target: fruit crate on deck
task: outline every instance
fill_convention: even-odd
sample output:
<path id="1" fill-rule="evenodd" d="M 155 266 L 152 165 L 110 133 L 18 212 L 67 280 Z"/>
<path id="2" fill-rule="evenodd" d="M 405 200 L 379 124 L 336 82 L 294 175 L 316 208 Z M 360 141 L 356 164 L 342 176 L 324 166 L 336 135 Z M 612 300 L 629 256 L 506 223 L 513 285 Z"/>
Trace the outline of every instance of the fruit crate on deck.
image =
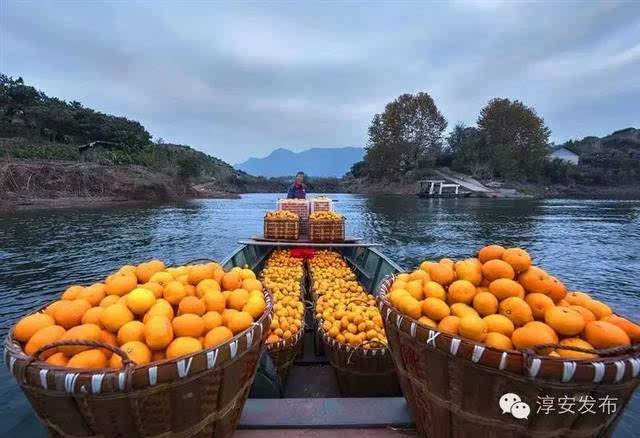
<path id="1" fill-rule="evenodd" d="M 335 242 L 344 240 L 345 236 L 345 225 L 344 218 L 337 220 L 311 220 L 310 223 L 309 237 L 311 241 L 326 242 Z"/>
<path id="2" fill-rule="evenodd" d="M 299 228 L 299 234 L 307 234 L 308 230 L 309 223 L 310 205 L 308 200 L 298 199 L 279 199 L 277 203 L 277 210 L 283 210 L 292 212 L 298 215 L 300 221 Z"/>
<path id="3" fill-rule="evenodd" d="M 270 218 L 265 215 L 264 222 L 264 237 L 270 239 L 293 240 L 298 240 L 300 233 L 300 223 L 299 219 L 288 219 Z"/>
<path id="4" fill-rule="evenodd" d="M 332 199 L 325 197 L 316 197 L 311 199 L 310 203 L 312 204 L 310 209 L 311 213 L 322 211 L 333 211 L 332 204 Z"/>

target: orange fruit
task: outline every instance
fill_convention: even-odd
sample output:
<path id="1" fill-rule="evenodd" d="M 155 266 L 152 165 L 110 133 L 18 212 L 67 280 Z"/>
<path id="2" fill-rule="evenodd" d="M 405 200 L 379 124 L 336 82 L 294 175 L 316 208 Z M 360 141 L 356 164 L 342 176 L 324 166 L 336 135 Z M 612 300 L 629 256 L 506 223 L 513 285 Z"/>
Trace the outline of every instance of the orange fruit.
<path id="1" fill-rule="evenodd" d="M 197 285 L 202 281 L 206 279 L 213 279 L 214 275 L 214 268 L 209 265 L 193 265 L 189 271 L 188 276 L 188 283 L 192 285 Z"/>
<path id="2" fill-rule="evenodd" d="M 22 342 L 26 342 L 37 332 L 41 329 L 46 327 L 55 325 L 55 321 L 53 317 L 45 313 L 36 313 L 22 318 L 16 325 L 14 328 L 13 333 L 14 338 Z"/>
<path id="3" fill-rule="evenodd" d="M 173 330 L 172 325 L 166 317 L 158 315 L 149 318 L 145 325 L 144 331 L 145 339 L 145 343 L 153 350 L 158 350 L 166 348 L 173 339 Z"/>
<path id="4" fill-rule="evenodd" d="M 585 325 L 584 334 L 584 338 L 597 349 L 606 349 L 621 346 L 630 345 L 631 341 L 626 332 L 618 326 L 606 321 L 593 321 Z"/>
<path id="5" fill-rule="evenodd" d="M 478 253 L 478 258 L 480 262 L 484 264 L 488 261 L 496 259 L 500 259 L 505 250 L 505 248 L 499 245 L 489 245 L 482 248 Z"/>
<path id="6" fill-rule="evenodd" d="M 86 300 L 93 306 L 98 306 L 102 299 L 104 299 L 106 295 L 105 288 L 107 287 L 102 283 L 96 283 L 92 285 L 85 288 L 79 292 L 77 298 Z"/>
<path id="7" fill-rule="evenodd" d="M 528 304 L 522 299 L 518 297 L 510 297 L 501 301 L 499 305 L 499 313 L 507 317 L 513 322 L 515 326 L 522 326 L 528 322 L 533 321 L 533 316 L 532 311 Z"/>
<path id="8" fill-rule="evenodd" d="M 531 258 L 527 252 L 519 248 L 510 248 L 505 250 L 502 254 L 501 259 L 511 265 L 515 272 L 517 273 L 526 271 L 531 265 Z"/>
<path id="9" fill-rule="evenodd" d="M 248 278 L 244 280 L 243 280 L 241 288 L 250 291 L 256 290 L 261 291 L 263 290 L 263 286 L 261 282 L 258 280 L 254 278 Z"/>
<path id="10" fill-rule="evenodd" d="M 593 312 L 586 308 L 582 306 L 576 305 L 569 305 L 565 307 L 568 307 L 578 312 L 583 316 L 585 323 L 585 324 L 589 322 L 597 320 L 597 319 Z"/>
<path id="11" fill-rule="evenodd" d="M 63 300 L 59 300 L 50 304 L 45 308 L 44 313 L 50 316 L 55 318 L 55 311 L 58 307 L 63 306 L 64 306 L 65 301 Z"/>
<path id="12" fill-rule="evenodd" d="M 223 326 L 219 326 L 214 328 L 207 333 L 204 340 L 204 347 L 208 349 L 208 348 L 215 347 L 233 338 L 233 333 L 227 327 Z"/>
<path id="13" fill-rule="evenodd" d="M 499 301 L 511 297 L 525 298 L 525 291 L 523 287 L 516 281 L 505 278 L 501 278 L 493 281 L 490 283 L 488 288 L 491 293 L 494 294 Z"/>
<path id="14" fill-rule="evenodd" d="M 247 303 L 249 294 L 246 290 L 242 289 L 235 289 L 230 293 L 226 303 L 228 307 L 236 310 L 241 311 L 245 304 Z"/>
<path id="15" fill-rule="evenodd" d="M 208 332 L 217 327 L 222 326 L 222 318 L 220 313 L 214 311 L 210 311 L 204 314 L 202 318 L 205 327 L 205 331 Z"/>
<path id="16" fill-rule="evenodd" d="M 117 337 L 112 333 L 108 331 L 103 329 L 100 335 L 100 342 L 116 347 L 118 346 Z M 108 359 L 113 355 L 112 351 L 105 348 L 101 348 L 101 349 Z"/>
<path id="17" fill-rule="evenodd" d="M 440 331 L 454 335 L 458 335 L 458 331 L 460 320 L 460 318 L 456 316 L 451 315 L 444 318 L 439 322 L 437 327 Z"/>
<path id="18" fill-rule="evenodd" d="M 466 280 L 457 280 L 449 285 L 448 292 L 448 297 L 451 303 L 455 303 L 457 302 L 461 303 L 470 304 L 473 300 L 476 293 L 476 287 L 470 281 Z"/>
<path id="19" fill-rule="evenodd" d="M 397 275 L 396 278 L 398 280 L 406 282 L 410 281 L 409 273 L 401 273 Z"/>
<path id="20" fill-rule="evenodd" d="M 169 345 L 166 350 L 166 358 L 170 359 L 194 353 L 202 349 L 202 343 L 198 339 L 191 337 L 184 336 L 186 337 L 178 337 L 172 341 Z"/>
<path id="21" fill-rule="evenodd" d="M 111 295 L 123 296 L 133 290 L 137 285 L 137 278 L 135 274 L 125 273 L 117 273 L 106 278 L 105 284 L 105 290 L 106 294 Z"/>
<path id="22" fill-rule="evenodd" d="M 220 292 L 221 288 L 219 284 L 216 280 L 212 279 L 205 279 L 199 283 L 196 287 L 196 295 L 201 299 L 207 291 L 216 291 Z"/>
<path id="23" fill-rule="evenodd" d="M 422 308 L 420 302 L 414 298 L 410 295 L 406 295 L 399 298 L 398 307 L 401 312 L 410 317 L 414 319 L 418 319 L 422 314 Z"/>
<path id="24" fill-rule="evenodd" d="M 454 268 L 456 273 L 457 279 L 462 280 L 466 280 L 470 282 L 475 286 L 479 286 L 481 283 L 483 278 L 482 275 L 481 264 L 475 262 L 470 259 L 467 259 L 456 263 Z"/>
<path id="25" fill-rule="evenodd" d="M 205 305 L 206 311 L 215 311 L 221 313 L 225 309 L 226 305 L 226 301 L 224 296 L 221 292 L 214 290 L 209 290 L 204 294 L 203 299 Z"/>
<path id="26" fill-rule="evenodd" d="M 116 272 L 120 274 L 135 275 L 135 272 L 136 266 L 130 265 L 124 265 Z"/>
<path id="27" fill-rule="evenodd" d="M 104 328 L 114 333 L 115 333 L 126 323 L 135 319 L 133 314 L 125 304 L 116 303 L 108 307 L 106 307 L 100 316 L 100 320 Z"/>
<path id="28" fill-rule="evenodd" d="M 476 310 L 472 307 L 464 303 L 455 303 L 450 306 L 451 315 L 461 318 L 468 315 L 472 315 L 479 316 Z"/>
<path id="29" fill-rule="evenodd" d="M 99 369 L 107 367 L 107 358 L 103 351 L 99 349 L 90 349 L 78 353 L 72 356 L 68 361 L 66 366 L 72 368 L 76 368 Z"/>
<path id="30" fill-rule="evenodd" d="M 73 300 L 77 299 L 80 292 L 84 290 L 84 287 L 79 285 L 73 285 L 69 287 L 65 290 L 65 291 L 61 296 L 62 301 L 63 300 Z"/>
<path id="31" fill-rule="evenodd" d="M 525 350 L 533 347 L 537 345 L 549 344 L 553 344 L 557 343 L 557 336 L 554 336 L 549 330 L 541 330 L 533 326 L 524 326 L 516 329 L 513 333 L 511 340 L 515 348 L 519 350 Z M 546 349 L 536 350 L 541 354 L 549 354 L 553 349 L 551 348 Z"/>
<path id="32" fill-rule="evenodd" d="M 557 306 L 568 307 L 571 305 L 564 299 L 562 299 L 556 303 Z"/>
<path id="33" fill-rule="evenodd" d="M 583 302 L 585 303 L 582 305 L 589 310 L 594 314 L 597 319 L 601 319 L 608 316 L 612 315 L 613 312 L 609 306 L 602 302 L 594 299 Z"/>
<path id="34" fill-rule="evenodd" d="M 409 292 L 409 294 L 419 301 L 424 299 L 423 284 L 422 280 L 418 279 L 417 280 L 413 280 L 407 283 L 406 282 L 405 290 Z M 425 271 L 420 271 L 423 272 Z"/>
<path id="35" fill-rule="evenodd" d="M 468 315 L 461 318 L 459 323 L 458 330 L 459 334 L 464 337 L 470 339 L 474 341 L 481 342 L 485 339 L 487 332 L 487 325 L 485 321 L 478 316 L 472 315 Z"/>
<path id="36" fill-rule="evenodd" d="M 438 323 L 431 319 L 425 316 L 421 316 L 418 320 L 418 324 L 419 323 L 424 326 L 433 328 L 437 328 Z M 377 336 L 377 332 L 373 331 L 376 337 Z"/>
<path id="37" fill-rule="evenodd" d="M 56 324 L 62 326 L 67 329 L 79 325 L 85 312 L 91 308 L 91 304 L 85 299 L 77 299 L 70 301 L 64 301 L 64 304 L 57 306 L 55 310 L 54 317 Z"/>
<path id="38" fill-rule="evenodd" d="M 435 262 L 427 261 L 423 261 L 420 265 L 420 269 L 428 273 L 429 273 L 430 268 L 434 263 Z"/>
<path id="39" fill-rule="evenodd" d="M 502 260 L 496 259 L 492 259 L 483 264 L 482 269 L 482 276 L 490 282 L 501 278 L 513 279 L 515 276 L 515 272 L 512 266 Z"/>
<path id="40" fill-rule="evenodd" d="M 144 322 L 152 316 L 158 316 L 156 315 L 164 316 L 171 321 L 174 317 L 174 311 L 172 306 L 166 301 L 160 298 L 149 310 L 144 316 L 143 321 Z"/>
<path id="41" fill-rule="evenodd" d="M 488 332 L 483 342 L 489 347 L 504 350 L 513 350 L 513 345 L 510 338 L 501 333 L 495 332 Z"/>
<path id="42" fill-rule="evenodd" d="M 513 323 L 510 319 L 503 315 L 495 314 L 491 315 L 486 315 L 483 319 L 487 325 L 488 332 L 493 332 L 500 333 L 504 335 L 509 337 L 512 335 L 515 328 Z"/>
<path id="43" fill-rule="evenodd" d="M 548 296 L 544 294 L 538 293 L 532 293 L 526 295 L 525 300 L 531 308 L 534 318 L 538 320 L 544 320 L 545 316 L 545 312 L 549 309 L 555 306 L 553 300 Z"/>
<path id="44" fill-rule="evenodd" d="M 422 303 L 421 309 L 423 315 L 435 321 L 440 321 L 445 317 L 450 315 L 450 309 L 448 305 L 443 301 L 439 299 L 435 298 L 426 298 Z"/>
<path id="45" fill-rule="evenodd" d="M 266 302 L 262 296 L 254 296 L 249 298 L 249 299 L 243 308 L 242 311 L 249 313 L 255 321 L 262 316 L 266 309 Z"/>
<path id="46" fill-rule="evenodd" d="M 549 288 L 550 284 L 549 279 L 549 275 L 543 270 L 532 265 L 529 269 L 521 273 L 518 277 L 518 281 L 528 293 L 542 293 L 546 295 L 549 293 Z"/>
<path id="47" fill-rule="evenodd" d="M 172 281 L 164 286 L 163 296 L 170 304 L 174 305 L 178 305 L 181 300 L 187 296 L 187 292 L 183 284 L 178 281 Z"/>
<path id="48" fill-rule="evenodd" d="M 152 276 L 149 280 L 150 283 L 155 283 L 159 284 L 163 287 L 166 287 L 166 285 L 175 280 L 173 276 L 170 273 L 166 272 L 158 272 L 153 275 Z"/>
<path id="49" fill-rule="evenodd" d="M 195 314 L 190 313 L 178 316 L 173 319 L 172 324 L 174 335 L 178 337 L 188 336 L 197 338 L 202 335 L 205 329 L 205 324 L 202 318 Z"/>
<path id="50" fill-rule="evenodd" d="M 123 345 L 129 342 L 136 341 L 144 341 L 144 324 L 139 321 L 130 321 L 121 326 L 117 333 L 117 341 L 118 345 Z"/>
<path id="51" fill-rule="evenodd" d="M 25 353 L 31 355 L 37 351 L 40 348 L 61 338 L 65 331 L 63 327 L 56 325 L 49 325 L 41 328 L 30 337 L 24 348 Z M 55 353 L 57 349 L 53 348 L 42 353 L 41 358 L 44 359 Z"/>
<path id="52" fill-rule="evenodd" d="M 605 316 L 602 320 L 608 322 L 617 326 L 625 331 L 630 338 L 634 343 L 640 341 L 640 325 L 634 323 L 622 317 L 615 315 Z"/>
<path id="53" fill-rule="evenodd" d="M 46 359 L 46 363 L 47 363 L 53 366 L 61 367 L 65 367 L 68 363 L 68 359 L 63 353 L 59 352 L 53 354 Z"/>
<path id="54" fill-rule="evenodd" d="M 120 301 L 120 297 L 116 295 L 107 295 L 106 297 L 101 300 L 99 306 L 102 307 L 107 307 Z"/>
<path id="55" fill-rule="evenodd" d="M 145 288 L 140 287 L 135 289 L 126 295 L 125 301 L 128 308 L 134 313 L 138 315 L 142 315 L 146 313 L 156 301 L 156 297 L 153 291 Z"/>
<path id="56" fill-rule="evenodd" d="M 574 291 L 568 293 L 563 299 L 571 305 L 579 305 L 585 307 L 584 304 L 591 301 L 593 299 L 589 295 L 583 292 L 578 291 Z"/>
<path id="57" fill-rule="evenodd" d="M 100 327 L 94 324 L 82 324 L 69 329 L 58 340 L 80 340 L 101 341 L 101 333 L 102 331 Z M 61 346 L 57 349 L 69 357 L 82 351 L 89 349 L 91 347 L 79 346 Z"/>
<path id="58" fill-rule="evenodd" d="M 81 320 L 81 324 L 94 324 L 98 325 L 102 327 L 102 323 L 100 321 L 100 317 L 103 312 L 105 308 L 100 306 L 96 307 L 93 307 L 87 310 L 84 314 Z"/>
<path id="59" fill-rule="evenodd" d="M 550 276 L 547 281 L 548 283 L 548 290 L 547 294 L 551 297 L 554 302 L 558 302 L 566 297 L 567 291 L 566 286 L 559 280 L 556 277 Z"/>
<path id="60" fill-rule="evenodd" d="M 250 327 L 253 322 L 253 319 L 249 313 L 242 311 L 229 315 L 227 323 L 227 327 L 235 334 L 236 334 Z"/>
<path id="61" fill-rule="evenodd" d="M 223 290 L 233 290 L 240 289 L 242 285 L 242 278 L 239 273 L 235 272 L 226 272 L 222 278 L 222 284 Z"/>
<path id="62" fill-rule="evenodd" d="M 151 352 L 147 345 L 140 341 L 129 341 L 120 347 L 128 356 L 128 358 L 138 365 L 144 365 L 151 362 L 152 353 Z M 110 367 L 118 369 L 123 367 L 121 356 L 117 354 L 112 354 L 110 361 Z"/>
<path id="63" fill-rule="evenodd" d="M 539 331 L 544 331 L 548 333 L 554 341 L 554 343 L 558 343 L 558 336 L 556 332 L 552 327 L 545 323 L 540 321 L 532 321 L 524 325 L 524 327 L 532 329 Z"/>
<path id="64" fill-rule="evenodd" d="M 423 284 L 423 293 L 425 298 L 430 298 L 428 297 L 437 298 L 442 300 L 446 300 L 446 292 L 443 287 L 443 286 L 438 283 L 434 281 L 429 281 Z"/>
<path id="65" fill-rule="evenodd" d="M 555 351 L 561 357 L 576 359 L 591 359 L 599 357 L 595 354 L 576 351 L 557 348 Z M 589 349 L 593 350 L 594 348 L 591 344 L 579 338 L 565 338 L 559 342 L 559 345 L 576 347 L 584 349 Z"/>
<path id="66" fill-rule="evenodd" d="M 418 280 L 422 283 L 424 281 L 429 281 L 430 277 L 428 273 L 423 270 L 419 269 L 409 274 L 409 278 L 410 282 Z"/>
<path id="67" fill-rule="evenodd" d="M 497 313 L 498 309 L 498 300 L 492 293 L 488 292 L 480 292 L 474 296 L 473 301 L 473 307 L 481 316 L 485 316 Z"/>
<path id="68" fill-rule="evenodd" d="M 452 270 L 454 266 L 454 262 L 452 259 L 448 258 L 443 258 L 439 260 L 440 265 L 441 264 L 443 264 L 452 268 Z"/>
<path id="69" fill-rule="evenodd" d="M 146 263 L 140 263 L 135 269 L 135 274 L 140 284 L 147 283 L 150 279 L 156 272 L 150 264 Z"/>
<path id="70" fill-rule="evenodd" d="M 545 313 L 545 322 L 555 330 L 559 334 L 565 336 L 575 336 L 582 332 L 585 327 L 585 321 L 581 313 L 569 307 L 563 307 L 557 306 L 548 309 Z"/>
<path id="71" fill-rule="evenodd" d="M 187 296 L 180 301 L 178 309 L 178 315 L 190 314 L 194 314 L 200 316 L 204 315 L 206 311 L 206 307 L 204 301 L 194 296 Z"/>
<path id="72" fill-rule="evenodd" d="M 398 289 L 405 289 L 407 284 L 407 282 L 399 280 L 395 280 L 392 285 L 391 288 L 391 290 Z"/>
<path id="73" fill-rule="evenodd" d="M 238 311 L 234 309 L 224 309 L 222 313 L 221 312 L 222 324 L 225 326 L 227 326 L 229 322 L 229 318 L 233 315 L 237 313 L 238 313 Z"/>
<path id="74" fill-rule="evenodd" d="M 451 284 L 455 279 L 455 271 L 449 266 L 439 263 L 431 265 L 429 273 L 430 279 L 441 285 L 445 286 Z"/>
<path id="75" fill-rule="evenodd" d="M 413 298 L 409 293 L 409 292 L 404 289 L 393 289 L 388 295 L 389 302 L 396 308 L 400 311 L 400 302 L 402 297 L 409 296 Z"/>
<path id="76" fill-rule="evenodd" d="M 157 283 L 149 282 L 146 283 L 141 285 L 138 287 L 146 289 L 151 290 L 156 298 L 162 298 L 163 296 L 163 290 L 164 290 L 163 286 Z"/>
<path id="77" fill-rule="evenodd" d="M 165 350 L 152 350 L 151 362 L 155 362 L 164 360 L 166 357 Z"/>

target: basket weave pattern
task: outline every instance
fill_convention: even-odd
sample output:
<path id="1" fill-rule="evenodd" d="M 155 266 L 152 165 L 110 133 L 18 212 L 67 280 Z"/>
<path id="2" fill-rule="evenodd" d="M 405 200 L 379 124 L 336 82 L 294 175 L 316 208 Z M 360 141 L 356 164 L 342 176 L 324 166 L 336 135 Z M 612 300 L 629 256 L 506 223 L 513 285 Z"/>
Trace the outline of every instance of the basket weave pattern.
<path id="1" fill-rule="evenodd" d="M 265 291 L 267 311 L 256 323 L 227 342 L 216 347 L 178 358 L 120 370 L 108 369 L 95 370 L 54 367 L 26 355 L 10 333 L 5 340 L 5 361 L 32 405 L 37 415 L 51 436 L 168 437 L 230 437 L 234 431 L 256 373 L 259 358 L 272 318 L 272 302 L 270 294 Z"/>
<path id="2" fill-rule="evenodd" d="M 309 236 L 311 241 L 335 242 L 344 240 L 345 236 L 345 224 L 344 219 L 340 220 L 310 220 L 310 227 Z"/>
<path id="3" fill-rule="evenodd" d="M 300 224 L 299 220 L 283 219 L 269 219 L 265 217 L 264 222 L 264 236 L 269 239 L 292 240 L 298 240 L 300 233 Z"/>
<path id="4" fill-rule="evenodd" d="M 395 310 L 385 298 L 393 279 L 387 279 L 380 287 L 378 298 L 392 355 L 398 374 L 403 393 L 412 411 L 420 435 L 438 437 L 470 436 L 479 437 L 590 437 L 610 435 L 621 412 L 639 383 L 640 352 L 632 347 L 625 353 L 592 361 L 582 360 L 557 359 L 538 355 L 534 352 L 502 351 L 474 343 L 422 325 Z M 567 413 L 536 414 L 538 397 L 552 397 L 555 401 L 562 397 L 587 397 L 592 397 L 597 400 L 607 396 L 617 399 L 617 411 L 608 415 L 598 409 L 594 414 Z M 515 393 L 531 407 L 529 419 L 517 419 L 508 413 L 503 414 L 498 401 L 506 393 Z"/>

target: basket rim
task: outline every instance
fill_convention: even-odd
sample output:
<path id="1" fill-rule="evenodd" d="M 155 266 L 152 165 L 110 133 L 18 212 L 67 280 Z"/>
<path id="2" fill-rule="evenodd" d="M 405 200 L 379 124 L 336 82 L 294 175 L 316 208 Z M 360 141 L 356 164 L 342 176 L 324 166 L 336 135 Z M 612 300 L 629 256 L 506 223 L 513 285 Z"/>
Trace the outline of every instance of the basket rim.
<path id="1" fill-rule="evenodd" d="M 616 369 L 616 382 L 622 381 L 625 365 L 618 365 L 625 361 L 631 361 L 632 377 L 637 378 L 640 374 L 640 343 L 632 344 L 628 347 L 636 352 L 612 356 L 602 356 L 595 359 L 582 359 L 546 356 L 538 353 L 534 350 L 526 351 L 499 349 L 458 336 L 441 331 L 436 328 L 424 326 L 414 319 L 402 313 L 392 306 L 387 297 L 388 290 L 395 275 L 388 275 L 380 284 L 377 297 L 378 303 L 385 325 L 389 324 L 395 326 L 400 331 L 413 338 L 418 338 L 417 331 L 421 332 L 427 340 L 426 345 L 431 349 L 436 349 L 453 356 L 453 359 L 463 359 L 481 365 L 506 371 L 506 364 L 510 359 L 522 362 L 522 373 L 534 378 L 545 363 L 561 364 L 564 370 L 560 377 L 565 378 L 564 373 L 573 375 L 575 371 L 574 365 L 586 365 L 596 368 L 603 368 L 598 373 L 604 374 L 606 366 L 613 365 Z M 482 354 L 486 349 L 502 356 L 499 366 L 494 366 L 481 362 Z M 470 357 L 456 354 L 463 345 L 470 351 L 474 351 Z M 441 347 L 435 340 L 441 337 L 447 340 L 448 349 Z M 596 351 L 605 351 L 601 349 Z"/>

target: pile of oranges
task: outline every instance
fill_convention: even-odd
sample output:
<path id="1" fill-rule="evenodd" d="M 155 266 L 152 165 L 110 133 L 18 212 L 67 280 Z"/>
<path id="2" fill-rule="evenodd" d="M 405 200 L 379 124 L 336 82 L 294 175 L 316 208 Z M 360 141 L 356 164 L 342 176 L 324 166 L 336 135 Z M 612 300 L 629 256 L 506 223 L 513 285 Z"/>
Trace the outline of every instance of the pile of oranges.
<path id="1" fill-rule="evenodd" d="M 424 261 L 416 271 L 397 276 L 388 295 L 389 301 L 397 310 L 424 325 L 502 350 L 523 350 L 543 344 L 556 344 L 590 350 L 624 346 L 640 341 L 640 326 L 624 318 L 614 315 L 610 307 L 583 292 L 569 292 L 562 282 L 539 267 L 533 266 L 530 255 L 521 248 L 505 248 L 498 245 L 487 245 L 478 252 L 477 257 L 455 262 L 446 258 L 436 262 Z M 538 352 L 549 356 L 579 359 L 590 359 L 598 356 L 592 353 L 559 348 L 546 348 Z"/>
<path id="2" fill-rule="evenodd" d="M 275 211 L 270 211 L 266 213 L 265 218 L 273 220 L 291 220 L 295 221 L 299 220 L 299 216 L 295 213 L 287 210 L 277 210 Z"/>
<path id="3" fill-rule="evenodd" d="M 302 299 L 301 281 L 304 274 L 304 268 L 302 259 L 291 257 L 289 250 L 275 250 L 270 256 L 261 274 L 264 285 L 273 293 L 274 303 L 274 314 L 266 344 L 273 344 L 290 338 L 299 332 L 303 328 L 304 306 Z"/>
<path id="4" fill-rule="evenodd" d="M 13 337 L 22 343 L 25 353 L 32 354 L 45 345 L 58 340 L 88 340 L 118 346 L 138 365 L 181 356 L 218 345 L 232 339 L 234 335 L 243 331 L 264 314 L 266 307 L 261 284 L 251 270 L 236 267 L 226 273 L 216 262 L 166 268 L 162 261 L 154 260 L 136 266 L 126 265 L 100 283 L 85 287 L 77 285 L 69 287 L 58 300 L 49 305 L 45 310 L 22 318 L 13 328 Z M 45 351 L 39 358 L 52 365 L 76 368 L 122 368 L 121 357 L 104 348 L 93 348 L 82 346 L 62 346 Z"/>
<path id="5" fill-rule="evenodd" d="M 309 263 L 311 273 L 314 279 L 315 315 L 327 334 L 341 343 L 366 348 L 380 348 L 379 343 L 387 344 L 382 318 L 376 304 L 375 297 L 365 292 L 363 286 L 356 281 L 355 275 L 344 260 L 338 253 L 331 251 L 319 251 Z"/>
<path id="6" fill-rule="evenodd" d="M 312 221 L 342 221 L 343 217 L 341 214 L 334 211 L 328 210 L 323 211 L 317 211 L 311 214 L 309 218 Z"/>

